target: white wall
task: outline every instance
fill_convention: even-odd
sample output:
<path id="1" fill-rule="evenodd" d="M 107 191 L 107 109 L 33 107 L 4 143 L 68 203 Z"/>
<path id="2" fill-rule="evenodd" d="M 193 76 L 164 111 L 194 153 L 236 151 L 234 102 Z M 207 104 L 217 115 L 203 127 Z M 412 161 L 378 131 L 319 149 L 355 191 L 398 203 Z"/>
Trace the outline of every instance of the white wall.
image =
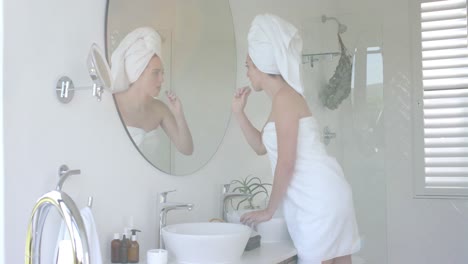
<path id="1" fill-rule="evenodd" d="M 114 232 L 121 232 L 129 218 L 133 215 L 135 226 L 143 231 L 140 235 L 141 257 L 147 249 L 156 247 L 156 203 L 157 193 L 164 190 L 177 189 L 177 193 L 170 194 L 169 199 L 173 201 L 192 202 L 197 206 L 192 212 L 170 212 L 168 223 L 191 221 L 205 221 L 218 216 L 220 186 L 229 179 L 245 176 L 251 173 L 258 175 L 269 170 L 266 158 L 257 160 L 252 152 L 240 158 L 239 153 L 247 152 L 247 147 L 236 128 L 230 128 L 222 147 L 209 165 L 192 175 L 181 177 L 168 176 L 156 170 L 140 156 L 128 138 L 120 122 L 111 97 L 108 93 L 104 94 L 102 102 L 98 103 L 89 92 L 81 91 L 75 93 L 75 99 L 68 105 L 58 103 L 53 89 L 62 73 L 71 77 L 77 86 L 91 84 L 85 65 L 88 50 L 92 42 L 96 42 L 102 47 L 104 43 L 104 26 L 105 0 L 61 1 L 5 0 L 5 50 L 3 94 L 4 99 L 5 173 L 5 185 L 6 229 L 4 237 L 9 238 L 5 254 L 5 263 L 17 263 L 23 260 L 27 225 L 29 216 L 36 199 L 46 192 L 56 187 L 58 167 L 63 163 L 67 164 L 73 169 L 82 169 L 82 175 L 71 177 L 64 185 L 64 190 L 70 194 L 80 207 L 85 206 L 88 196 L 94 196 L 94 213 L 105 259 L 109 259 L 109 243 Z"/>
<path id="2" fill-rule="evenodd" d="M 4 165 L 4 142 L 3 129 L 0 129 L 0 234 L 4 234 L 5 230 L 5 209 L 4 196 L 5 188 Z M 3 51 L 4 35 L 3 14 L 4 16 L 3 7 L 3 1 L 0 1 L 0 64 L 0 127 L 3 128 L 3 116 L 4 118 L 3 109 Z M 0 263 L 5 263 L 5 236 L 1 235 L 0 238 Z"/>
<path id="3" fill-rule="evenodd" d="M 70 76 L 78 86 L 90 83 L 85 66 L 85 60 L 89 46 L 94 41 L 103 47 L 105 0 L 58 1 L 4 0 L 4 59 L 3 102 L 4 120 L 5 232 L 3 237 L 8 239 L 3 263 L 18 263 L 24 260 L 25 236 L 29 214 L 36 199 L 45 192 L 54 188 L 57 181 L 57 167 L 63 163 L 82 170 L 82 175 L 71 177 L 63 187 L 80 206 L 84 206 L 89 195 L 94 196 L 94 210 L 105 259 L 109 258 L 109 242 L 114 232 L 121 232 L 129 216 L 134 216 L 135 226 L 143 231 L 140 236 L 141 253 L 156 245 L 156 192 L 177 188 L 178 192 L 169 196 L 171 200 L 193 202 L 197 206 L 193 212 L 175 212 L 169 216 L 168 222 L 204 221 L 216 216 L 219 203 L 218 193 L 223 182 L 252 173 L 258 176 L 272 177 L 266 157 L 257 157 L 246 145 L 237 126 L 232 121 L 220 150 L 208 165 L 192 175 L 181 177 L 174 177 L 158 172 L 140 156 L 129 140 L 121 125 L 110 95 L 105 93 L 102 103 L 96 102 L 88 92 L 77 92 L 73 101 L 67 105 L 58 104 L 53 89 L 57 79 L 63 74 Z M 383 27 L 386 122 L 386 141 L 385 164 L 387 180 L 387 208 L 388 248 L 388 264 L 425 263 L 438 263 L 463 264 L 468 258 L 465 248 L 468 243 L 467 207 L 465 201 L 416 200 L 412 199 L 411 155 L 411 83 L 408 0 L 385 0 L 383 6 L 374 7 L 383 9 Z M 244 79 L 245 72 L 246 36 L 248 25 L 255 14 L 268 11 L 276 13 L 299 25 L 301 18 L 337 9 L 330 1 L 299 1 L 291 3 L 278 0 L 258 0 L 253 7 L 249 0 L 231 1 L 238 48 L 238 81 Z M 266 95 L 253 94 L 247 111 L 257 126 L 262 126 L 270 107 Z M 340 7 L 351 5 L 346 1 L 337 1 Z"/>

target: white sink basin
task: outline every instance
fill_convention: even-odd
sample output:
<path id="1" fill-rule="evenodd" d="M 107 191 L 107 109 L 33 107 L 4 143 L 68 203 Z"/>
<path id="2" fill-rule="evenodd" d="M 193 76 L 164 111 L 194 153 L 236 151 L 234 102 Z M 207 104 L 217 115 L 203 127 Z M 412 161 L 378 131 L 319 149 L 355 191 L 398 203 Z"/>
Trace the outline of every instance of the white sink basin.
<path id="1" fill-rule="evenodd" d="M 181 224 L 169 225 L 163 228 L 162 231 L 164 242 L 169 254 L 176 258 L 177 263 L 192 264 L 200 264 L 239 263 L 252 230 L 248 227 L 240 224 L 224 223 L 187 223 Z"/>

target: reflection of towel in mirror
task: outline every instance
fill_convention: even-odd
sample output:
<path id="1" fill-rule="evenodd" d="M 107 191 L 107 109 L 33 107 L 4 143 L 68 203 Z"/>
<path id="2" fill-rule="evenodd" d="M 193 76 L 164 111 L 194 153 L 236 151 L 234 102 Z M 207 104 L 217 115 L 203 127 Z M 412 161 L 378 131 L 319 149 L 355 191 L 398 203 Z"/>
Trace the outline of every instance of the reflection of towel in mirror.
<path id="1" fill-rule="evenodd" d="M 299 34 L 297 28 L 288 22 L 272 14 L 266 14 L 262 15 L 257 15 L 252 22 L 248 35 L 248 53 L 256 67 L 262 72 L 270 74 L 281 74 L 285 81 L 301 95 L 303 92 L 303 88 L 300 69 L 301 65 L 302 39 Z"/>
<path id="2" fill-rule="evenodd" d="M 135 127 L 127 126 L 127 130 L 129 135 L 141 154 L 154 166 L 163 171 L 169 172 L 171 169 L 171 159 L 173 156 L 171 152 L 171 142 L 169 138 L 162 127 L 157 128 L 147 132 L 144 129 Z"/>
<path id="3" fill-rule="evenodd" d="M 158 144 L 159 140 L 157 135 L 158 133 L 157 129 L 152 130 L 148 132 L 141 128 L 129 126 L 127 126 L 127 130 L 132 139 L 136 146 L 140 148 L 144 146 L 145 145 L 150 145 L 155 148 L 159 145 Z"/>
<path id="4" fill-rule="evenodd" d="M 162 59 L 161 54 L 161 37 L 153 28 L 147 27 L 142 27 L 134 30 L 127 35 L 120 43 L 111 56 L 111 70 L 113 82 L 113 93 L 127 90 L 130 84 L 136 81 L 142 73 L 153 56 L 156 55 Z"/>
<path id="5" fill-rule="evenodd" d="M 90 263 L 95 264 L 102 264 L 102 258 L 99 241 L 96 228 L 94 219 L 92 213 L 91 208 L 87 207 L 80 210 L 81 215 L 86 231 L 87 238 L 89 250 Z M 73 251 L 69 233 L 65 224 L 62 220 L 61 224 L 54 256 L 56 263 L 60 264 L 73 263 L 73 259 L 71 255 Z"/>

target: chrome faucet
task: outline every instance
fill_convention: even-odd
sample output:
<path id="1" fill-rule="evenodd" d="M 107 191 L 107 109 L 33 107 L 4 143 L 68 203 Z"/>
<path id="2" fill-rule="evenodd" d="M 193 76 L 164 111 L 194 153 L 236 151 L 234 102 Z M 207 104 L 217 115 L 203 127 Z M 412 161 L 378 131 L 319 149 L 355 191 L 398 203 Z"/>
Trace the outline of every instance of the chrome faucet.
<path id="1" fill-rule="evenodd" d="M 227 201 L 232 199 L 235 198 L 249 198 L 253 196 L 251 194 L 239 193 L 229 193 L 230 185 L 231 184 L 224 184 L 222 190 L 222 200 L 221 207 L 222 219 L 223 221 L 227 221 L 227 217 L 226 204 Z"/>
<path id="2" fill-rule="evenodd" d="M 25 259 L 25 264 L 33 264 L 41 262 L 41 255 L 40 257 L 41 248 L 42 232 L 46 218 L 51 207 L 57 208 L 66 226 L 69 233 L 72 246 L 73 258 L 73 264 L 89 264 L 89 249 L 87 237 L 84 224 L 80 212 L 71 198 L 63 192 L 55 190 L 47 193 L 40 197 L 33 209 L 28 226 L 26 242 Z"/>
<path id="3" fill-rule="evenodd" d="M 183 209 L 190 211 L 193 209 L 194 205 L 191 203 L 181 203 L 167 202 L 167 197 L 168 193 L 177 191 L 175 190 L 170 190 L 172 191 L 168 191 L 160 193 L 159 198 L 159 248 L 164 249 L 164 246 L 162 234 L 162 230 L 166 225 L 167 213 L 172 210 L 185 210 Z"/>

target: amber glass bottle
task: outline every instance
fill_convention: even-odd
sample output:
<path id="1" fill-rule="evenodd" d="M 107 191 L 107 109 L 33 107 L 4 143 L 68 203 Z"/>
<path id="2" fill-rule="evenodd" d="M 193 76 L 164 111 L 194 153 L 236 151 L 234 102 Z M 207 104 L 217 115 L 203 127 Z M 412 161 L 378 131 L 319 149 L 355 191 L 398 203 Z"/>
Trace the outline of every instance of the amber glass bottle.
<path id="1" fill-rule="evenodd" d="M 120 263 L 120 245 L 121 247 L 120 235 L 117 233 L 114 234 L 114 238 L 111 242 L 111 263 Z"/>
<path id="2" fill-rule="evenodd" d="M 138 263 L 139 261 L 139 245 L 137 241 L 137 239 L 136 232 L 140 232 L 140 230 L 132 229 L 131 232 L 132 232 L 131 241 L 128 250 L 128 262 L 131 263 Z"/>
<path id="3" fill-rule="evenodd" d="M 128 239 L 127 239 L 125 234 L 123 234 L 123 237 L 121 241 L 120 250 L 120 263 L 128 263 L 128 247 L 129 249 L 130 243 Z"/>

